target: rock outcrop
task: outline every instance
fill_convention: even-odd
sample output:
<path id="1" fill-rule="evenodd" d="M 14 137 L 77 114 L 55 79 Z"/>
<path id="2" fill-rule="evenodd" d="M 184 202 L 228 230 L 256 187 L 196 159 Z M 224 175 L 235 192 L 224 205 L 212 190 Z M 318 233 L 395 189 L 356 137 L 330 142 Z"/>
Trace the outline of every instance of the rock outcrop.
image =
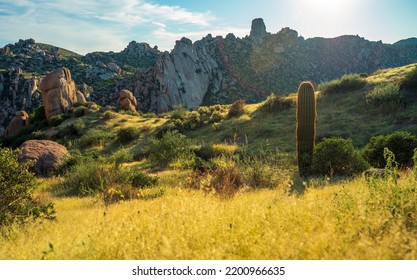
<path id="1" fill-rule="evenodd" d="M 266 31 L 266 27 L 264 22 L 262 18 L 257 18 L 252 21 L 251 29 L 249 37 L 256 43 L 260 43 L 268 34 Z"/>
<path id="2" fill-rule="evenodd" d="M 72 79 L 70 70 L 66 68 L 60 68 L 46 75 L 40 85 L 41 92 L 42 92 L 44 108 L 45 108 L 45 115 L 48 121 L 50 120 L 52 116 L 65 113 L 77 102 L 77 98 L 75 82 Z"/>
<path id="3" fill-rule="evenodd" d="M 119 105 L 121 109 L 128 111 L 136 112 L 136 109 L 137 101 L 132 92 L 126 89 L 122 89 L 124 90 L 119 91 L 118 95 L 119 97 Z"/>
<path id="4" fill-rule="evenodd" d="M 15 113 L 15 115 L 7 127 L 4 133 L 5 136 L 12 136 L 16 134 L 23 128 L 29 125 L 29 117 L 26 111 L 19 111 Z"/>
<path id="5" fill-rule="evenodd" d="M 22 152 L 19 156 L 19 160 L 24 162 L 29 161 L 34 161 L 33 171 L 39 175 L 50 174 L 56 170 L 64 163 L 66 158 L 69 157 L 69 153 L 65 147 L 53 141 L 47 140 L 28 140 L 21 145 Z"/>
<path id="6" fill-rule="evenodd" d="M 149 107 L 143 109 L 158 112 L 163 112 L 172 109 L 181 104 L 186 108 L 190 109 L 201 104 L 206 93 L 211 90 L 216 91 L 220 89 L 222 81 L 222 75 L 217 64 L 207 51 L 206 46 L 206 38 L 193 44 L 187 37 L 177 41 L 172 53 L 165 52 L 159 57 L 154 68 L 144 75 L 136 76 L 142 81 L 137 83 L 135 90 L 135 96 L 141 96 Z"/>

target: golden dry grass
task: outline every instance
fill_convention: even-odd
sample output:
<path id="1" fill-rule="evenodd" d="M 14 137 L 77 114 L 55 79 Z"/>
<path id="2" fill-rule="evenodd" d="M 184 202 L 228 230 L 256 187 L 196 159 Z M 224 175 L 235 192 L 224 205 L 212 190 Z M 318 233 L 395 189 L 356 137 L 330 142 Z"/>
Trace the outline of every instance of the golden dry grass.
<path id="1" fill-rule="evenodd" d="M 417 259 L 417 231 L 406 227 L 402 217 L 394 217 L 385 204 L 391 202 L 383 190 L 372 190 L 361 177 L 354 181 L 337 183 L 323 187 L 311 187 L 302 195 L 289 195 L 287 187 L 283 185 L 275 189 L 238 193 L 233 199 L 225 200 L 214 195 L 183 188 L 167 188 L 165 196 L 152 200 L 139 200 L 123 202 L 106 207 L 94 198 L 53 198 L 57 212 L 57 221 L 32 224 L 20 229 L 16 228 L 9 237 L 0 239 L 0 259 L 211 259 Z M 408 188 L 416 182 L 408 175 L 400 180 L 399 190 Z M 164 181 L 166 185 L 173 174 L 168 173 Z"/>

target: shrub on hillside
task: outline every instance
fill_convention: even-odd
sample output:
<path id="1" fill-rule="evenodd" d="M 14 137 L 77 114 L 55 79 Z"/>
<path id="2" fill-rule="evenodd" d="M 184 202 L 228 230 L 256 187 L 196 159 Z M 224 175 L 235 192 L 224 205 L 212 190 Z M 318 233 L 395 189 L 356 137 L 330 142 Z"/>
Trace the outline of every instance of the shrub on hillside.
<path id="1" fill-rule="evenodd" d="M 133 127 L 128 127 L 124 128 L 121 128 L 117 133 L 117 139 L 120 143 L 125 144 L 127 144 L 137 139 L 140 135 L 140 134 L 139 130 Z"/>
<path id="2" fill-rule="evenodd" d="M 375 86 L 373 90 L 366 95 L 366 102 L 373 107 L 378 108 L 376 107 L 382 108 L 385 112 L 389 112 L 395 110 L 399 108 L 403 102 L 403 96 L 400 90 L 400 86 L 396 84 L 389 83 L 384 85 L 383 84 Z"/>
<path id="3" fill-rule="evenodd" d="M 276 95 L 272 93 L 272 94 L 268 96 L 266 100 L 262 103 L 261 109 L 262 111 L 272 113 L 277 112 L 281 112 L 288 109 L 289 109 L 295 106 L 294 100 Z"/>
<path id="4" fill-rule="evenodd" d="M 22 163 L 18 161 L 18 152 L 8 148 L 0 148 L 0 228 L 15 223 L 20 223 L 39 218 L 54 219 L 54 208 L 52 204 L 42 205 L 33 198 L 32 194 L 37 184 L 35 180 L 34 174 L 29 171 L 31 164 L 29 163 Z"/>
<path id="5" fill-rule="evenodd" d="M 86 148 L 94 146 L 98 146 L 103 145 L 113 137 L 112 134 L 103 131 L 99 129 L 94 128 L 89 130 L 79 139 L 79 145 L 84 148 Z"/>
<path id="6" fill-rule="evenodd" d="M 244 112 L 244 107 L 246 104 L 245 100 L 241 99 L 236 101 L 230 106 L 230 107 L 227 114 L 228 118 L 235 117 L 242 115 Z"/>
<path id="7" fill-rule="evenodd" d="M 339 79 L 334 80 L 326 82 L 319 84 L 318 89 L 323 94 L 332 94 L 343 93 L 352 91 L 357 90 L 364 87 L 367 83 L 366 80 L 359 75 L 357 74 L 347 74 L 345 75 L 344 75 Z"/>
<path id="8" fill-rule="evenodd" d="M 117 113 L 111 110 L 108 110 L 103 114 L 102 119 L 107 121 L 108 120 L 109 120 L 117 118 Z"/>
<path id="9" fill-rule="evenodd" d="M 417 66 L 415 66 L 415 67 L 412 71 L 407 74 L 401 85 L 405 88 L 412 91 L 417 92 Z"/>
<path id="10" fill-rule="evenodd" d="M 321 142 L 317 144 L 314 150 L 312 169 L 315 174 L 326 175 L 331 177 L 335 176 L 351 176 L 359 173 L 367 169 L 369 165 L 358 151 L 354 147 L 351 140 L 338 137 L 333 137 L 329 138 L 326 138 Z"/>
<path id="11" fill-rule="evenodd" d="M 71 167 L 64 176 L 60 188 L 65 195 L 92 196 L 97 196 L 101 197 L 106 205 L 112 203 L 122 200 L 141 198 L 142 196 L 137 191 L 138 188 L 148 188 L 156 185 L 158 181 L 158 177 L 145 174 L 135 168 L 128 168 L 122 169 L 113 164 L 109 164 L 103 161 L 87 160 L 79 163 Z"/>
<path id="12" fill-rule="evenodd" d="M 407 167 L 412 165 L 413 159 L 414 149 L 417 148 L 417 137 L 408 132 L 402 131 L 398 131 L 388 135 L 384 135 L 376 136 L 372 137 L 367 145 L 363 149 L 363 154 L 365 158 L 371 165 L 375 167 L 382 168 L 385 166 L 384 152 L 384 148 L 387 148 L 395 154 L 396 160 L 402 168 Z"/>
<path id="13" fill-rule="evenodd" d="M 38 123 L 46 121 L 46 119 L 44 107 L 45 106 L 41 105 L 35 109 L 29 116 L 30 122 L 33 123 Z"/>
<path id="14" fill-rule="evenodd" d="M 176 160 L 183 159 L 189 159 L 195 156 L 193 151 L 198 148 L 191 140 L 187 139 L 185 135 L 182 134 L 177 131 L 168 131 L 163 134 L 161 138 L 155 138 L 151 140 L 149 144 L 145 149 L 145 154 L 147 154 L 151 164 L 162 168 L 167 167 L 171 163 Z"/>

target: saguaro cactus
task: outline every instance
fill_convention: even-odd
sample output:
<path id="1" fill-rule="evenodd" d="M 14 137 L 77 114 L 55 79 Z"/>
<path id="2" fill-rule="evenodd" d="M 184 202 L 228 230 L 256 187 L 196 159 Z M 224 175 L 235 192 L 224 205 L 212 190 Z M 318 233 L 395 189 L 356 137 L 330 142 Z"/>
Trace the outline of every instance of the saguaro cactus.
<path id="1" fill-rule="evenodd" d="M 316 121 L 316 101 L 313 84 L 310 82 L 302 82 L 299 87 L 297 97 L 296 124 L 296 135 L 297 157 L 300 176 L 304 176 L 310 173 L 312 161 L 313 151 L 315 143 Z"/>

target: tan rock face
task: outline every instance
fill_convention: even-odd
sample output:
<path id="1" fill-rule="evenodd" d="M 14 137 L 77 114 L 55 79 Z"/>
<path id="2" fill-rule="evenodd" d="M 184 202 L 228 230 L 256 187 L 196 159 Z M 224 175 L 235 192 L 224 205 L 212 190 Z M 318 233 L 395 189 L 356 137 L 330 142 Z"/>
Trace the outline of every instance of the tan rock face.
<path id="1" fill-rule="evenodd" d="M 21 129 L 29 125 L 29 118 L 28 114 L 24 111 L 17 111 L 15 115 L 9 124 L 5 131 L 5 136 L 12 136 L 16 134 Z"/>
<path id="2" fill-rule="evenodd" d="M 40 84 L 40 89 L 42 93 L 43 97 L 43 102 L 45 109 L 45 115 L 48 121 L 49 121 L 52 116 L 64 113 L 70 108 L 77 102 L 77 93 L 75 83 L 72 79 L 71 74 L 69 69 L 65 68 L 60 68 L 50 73 L 44 78 Z"/>
<path id="3" fill-rule="evenodd" d="M 22 152 L 19 156 L 19 160 L 26 162 L 27 161 L 34 161 L 35 163 L 33 167 L 34 172 L 39 175 L 44 174 L 48 174 L 54 171 L 63 164 L 65 160 L 69 155 L 68 151 L 64 146 L 57 143 L 53 141 L 47 140 L 28 140 L 19 147 L 22 148 Z"/>
<path id="4" fill-rule="evenodd" d="M 136 112 L 136 109 L 137 101 L 132 92 L 128 91 L 130 90 L 122 89 L 124 90 L 119 91 L 118 96 L 119 94 L 119 105 L 121 109 L 125 110 L 129 110 L 135 112 Z"/>

